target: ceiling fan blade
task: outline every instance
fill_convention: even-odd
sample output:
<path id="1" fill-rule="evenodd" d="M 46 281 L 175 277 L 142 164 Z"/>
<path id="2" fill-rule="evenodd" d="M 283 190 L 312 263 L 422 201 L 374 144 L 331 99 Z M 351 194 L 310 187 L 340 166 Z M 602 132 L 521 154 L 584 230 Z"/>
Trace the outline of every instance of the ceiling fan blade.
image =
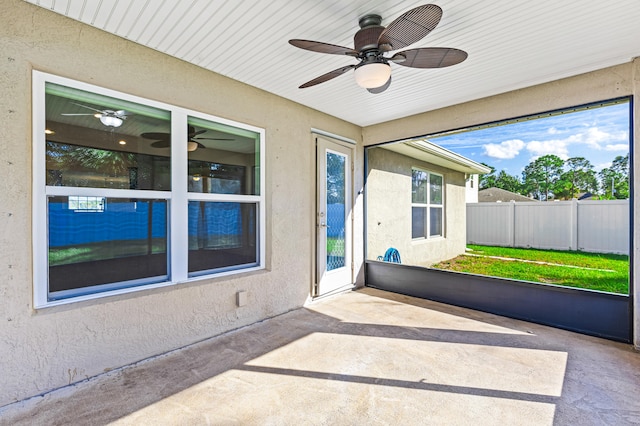
<path id="1" fill-rule="evenodd" d="M 344 55 L 356 57 L 358 56 L 358 52 L 350 48 L 340 46 L 321 42 L 307 40 L 297 39 L 292 39 L 288 42 L 294 46 L 302 49 L 309 50 L 314 52 L 332 54 L 340 55 Z"/>
<path id="2" fill-rule="evenodd" d="M 442 68 L 458 64 L 464 61 L 468 56 L 467 52 L 454 48 L 419 48 L 399 52 L 388 60 L 406 67 L 419 68 Z"/>
<path id="3" fill-rule="evenodd" d="M 339 76 L 343 74 L 349 70 L 355 68 L 355 65 L 349 65 L 332 71 L 328 73 L 322 75 L 299 86 L 300 89 L 305 88 L 313 86 L 327 81 Z"/>
<path id="4" fill-rule="evenodd" d="M 201 129 L 203 130 L 196 131 L 194 126 L 188 126 L 188 137 L 191 138 L 195 136 L 206 132 L 207 130 L 205 129 Z"/>
<path id="5" fill-rule="evenodd" d="M 170 134 L 168 133 L 156 132 L 148 132 L 146 133 L 142 133 L 140 136 L 147 139 L 151 139 L 162 140 L 170 141 Z"/>
<path id="6" fill-rule="evenodd" d="M 391 82 L 391 76 L 390 76 L 386 83 L 380 87 L 367 89 L 370 93 L 374 94 L 378 94 L 384 92 L 390 86 Z"/>
<path id="7" fill-rule="evenodd" d="M 93 107 L 92 107 L 78 103 L 74 102 L 71 102 L 72 104 L 85 108 L 101 113 L 104 113 L 104 110 L 100 110 Z"/>
<path id="8" fill-rule="evenodd" d="M 195 141 L 202 140 L 207 140 L 224 141 L 232 141 L 236 139 L 230 138 L 192 138 L 190 139 Z"/>
<path id="9" fill-rule="evenodd" d="M 92 116 L 95 114 L 89 113 L 63 113 L 60 115 L 65 116 Z"/>
<path id="10" fill-rule="evenodd" d="M 442 10 L 439 6 L 432 4 L 422 5 L 406 12 L 397 18 L 387 26 L 380 36 L 378 43 L 381 50 L 386 51 L 396 50 L 410 45 L 422 39 L 434 29 L 438 24 L 442 16 Z"/>
<path id="11" fill-rule="evenodd" d="M 170 147 L 170 141 L 168 140 L 161 140 L 159 141 L 158 141 L 151 143 L 151 146 L 155 148 L 166 148 Z"/>

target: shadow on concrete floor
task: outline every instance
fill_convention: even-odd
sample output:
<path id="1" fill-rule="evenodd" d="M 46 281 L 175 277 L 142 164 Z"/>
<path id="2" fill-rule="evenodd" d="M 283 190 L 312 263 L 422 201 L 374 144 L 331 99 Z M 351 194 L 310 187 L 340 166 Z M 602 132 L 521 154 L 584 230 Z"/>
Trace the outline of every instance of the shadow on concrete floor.
<path id="1" fill-rule="evenodd" d="M 640 386 L 640 356 L 631 346 L 498 316 L 367 288 L 314 302 L 300 309 L 103 376 L 4 408 L 0 413 L 0 424 L 60 424 L 336 424 L 548 424 L 640 424 L 640 407 L 637 397 Z"/>

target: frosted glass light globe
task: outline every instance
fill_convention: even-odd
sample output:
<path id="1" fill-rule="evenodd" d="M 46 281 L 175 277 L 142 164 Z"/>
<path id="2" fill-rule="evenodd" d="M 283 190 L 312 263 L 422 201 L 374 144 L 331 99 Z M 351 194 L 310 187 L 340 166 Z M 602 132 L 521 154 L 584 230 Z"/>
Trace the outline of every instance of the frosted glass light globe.
<path id="1" fill-rule="evenodd" d="M 357 67 L 354 72 L 354 77 L 357 84 L 361 87 L 368 89 L 377 88 L 384 85 L 390 77 L 391 73 L 391 69 L 389 65 L 385 63 L 370 63 Z"/>

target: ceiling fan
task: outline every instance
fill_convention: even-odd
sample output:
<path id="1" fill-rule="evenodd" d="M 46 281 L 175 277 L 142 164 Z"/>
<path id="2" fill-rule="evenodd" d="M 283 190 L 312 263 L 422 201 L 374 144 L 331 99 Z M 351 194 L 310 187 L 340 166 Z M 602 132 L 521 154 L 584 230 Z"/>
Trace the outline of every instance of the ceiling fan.
<path id="1" fill-rule="evenodd" d="M 208 131 L 204 129 L 196 131 L 194 126 L 188 126 L 188 151 L 194 151 L 199 148 L 205 148 L 205 146 L 197 141 L 202 140 L 233 141 L 233 138 L 210 138 L 202 137 L 196 138 L 196 136 Z M 153 132 L 141 133 L 141 137 L 148 139 L 156 139 L 156 142 L 151 143 L 151 146 L 155 148 L 169 148 L 171 144 L 171 133 Z"/>
<path id="2" fill-rule="evenodd" d="M 379 15 L 371 14 L 360 18 L 359 23 L 360 28 L 354 36 L 354 49 L 316 41 L 293 39 L 288 42 L 296 47 L 316 52 L 354 57 L 359 60 L 358 64 L 345 66 L 329 72 L 303 84 L 298 88 L 307 88 L 328 81 L 353 69 L 356 83 L 373 94 L 385 91 L 391 83 L 391 63 L 414 68 L 443 68 L 463 62 L 468 56 L 465 51 L 452 48 L 419 48 L 401 51 L 389 57 L 384 56 L 385 53 L 406 47 L 421 40 L 437 26 L 442 16 L 442 8 L 433 4 L 427 4 L 412 9 L 402 14 L 386 27 L 381 26 L 382 19 Z"/>
<path id="3" fill-rule="evenodd" d="M 94 113 L 64 113 L 60 115 L 67 116 L 78 116 L 91 115 L 95 117 L 100 119 L 101 123 L 109 127 L 118 127 L 122 125 L 124 121 L 127 117 L 127 113 L 123 110 L 113 111 L 115 110 L 101 110 L 85 105 L 73 102 L 71 102 L 75 105 L 88 109 L 95 111 Z"/>

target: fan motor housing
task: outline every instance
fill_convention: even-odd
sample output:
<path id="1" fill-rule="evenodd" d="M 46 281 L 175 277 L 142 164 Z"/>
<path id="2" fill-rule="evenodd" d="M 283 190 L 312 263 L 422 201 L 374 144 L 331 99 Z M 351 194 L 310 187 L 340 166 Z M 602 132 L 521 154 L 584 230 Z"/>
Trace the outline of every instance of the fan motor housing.
<path id="1" fill-rule="evenodd" d="M 359 19 L 360 30 L 355 33 L 354 40 L 354 47 L 356 51 L 361 52 L 378 48 L 378 41 L 381 34 L 386 27 L 380 26 L 382 19 L 379 15 L 367 15 Z"/>

